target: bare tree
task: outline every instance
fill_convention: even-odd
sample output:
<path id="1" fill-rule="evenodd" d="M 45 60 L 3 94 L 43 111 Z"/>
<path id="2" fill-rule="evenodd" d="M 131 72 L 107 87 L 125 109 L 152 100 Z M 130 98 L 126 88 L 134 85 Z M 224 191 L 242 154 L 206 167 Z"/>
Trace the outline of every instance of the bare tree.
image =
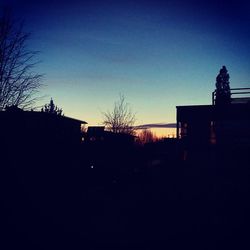
<path id="1" fill-rule="evenodd" d="M 23 32 L 23 22 L 18 23 L 11 19 L 9 13 L 3 13 L 0 18 L 0 110 L 3 110 L 7 106 L 16 106 L 24 109 L 32 107 L 36 99 L 35 95 L 41 85 L 41 81 L 42 75 L 33 72 L 34 66 L 39 62 L 34 59 L 37 54 L 37 51 L 32 51 L 27 48 L 27 43 L 30 37 L 30 33 Z"/>
<path id="2" fill-rule="evenodd" d="M 157 141 L 157 137 L 155 136 L 151 130 L 147 129 L 143 129 L 138 135 L 139 139 L 139 143 L 143 144 L 150 143 Z"/>
<path id="3" fill-rule="evenodd" d="M 125 100 L 125 99 L 124 95 L 119 95 L 119 100 L 114 103 L 114 107 L 112 111 L 108 111 L 103 113 L 104 118 L 103 123 L 109 131 L 111 131 L 115 133 L 119 133 L 134 134 L 135 115 L 132 111 L 130 106 L 129 105 Z"/>

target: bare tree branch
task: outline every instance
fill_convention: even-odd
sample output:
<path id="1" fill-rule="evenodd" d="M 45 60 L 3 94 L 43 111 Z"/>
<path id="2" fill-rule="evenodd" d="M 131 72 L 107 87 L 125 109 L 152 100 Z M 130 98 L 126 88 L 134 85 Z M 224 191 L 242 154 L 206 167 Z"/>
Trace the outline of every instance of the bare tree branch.
<path id="1" fill-rule="evenodd" d="M 153 132 L 148 129 L 143 129 L 138 135 L 139 139 L 139 143 L 145 145 L 143 144 L 151 143 L 157 141 L 157 137 L 153 134 Z"/>
<path id="2" fill-rule="evenodd" d="M 35 59 L 38 52 L 27 49 L 27 44 L 30 34 L 23 31 L 23 23 L 16 23 L 12 20 L 11 20 L 9 15 L 4 14 L 4 15 L 0 17 L 0 110 L 4 109 L 7 106 L 15 105 L 22 108 L 29 108 L 33 106 L 37 98 L 35 96 L 41 86 L 41 80 L 43 76 L 32 71 L 38 62 Z"/>
<path id="3" fill-rule="evenodd" d="M 135 115 L 132 111 L 128 103 L 125 102 L 125 97 L 122 95 L 120 95 L 119 99 L 116 103 L 115 101 L 114 107 L 112 111 L 108 111 L 103 113 L 103 123 L 109 131 L 111 131 L 115 133 L 120 133 L 133 134 L 134 132 Z"/>

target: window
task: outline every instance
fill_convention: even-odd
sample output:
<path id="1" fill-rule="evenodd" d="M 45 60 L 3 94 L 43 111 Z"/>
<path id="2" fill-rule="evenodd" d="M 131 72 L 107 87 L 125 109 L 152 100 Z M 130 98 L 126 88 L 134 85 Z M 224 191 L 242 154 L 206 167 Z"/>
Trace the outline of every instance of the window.
<path id="1" fill-rule="evenodd" d="M 216 138 L 215 127 L 215 123 L 216 122 L 212 121 L 210 123 L 210 143 L 212 144 L 216 144 Z"/>
<path id="2" fill-rule="evenodd" d="M 187 136 L 188 126 L 189 125 L 185 122 L 186 123 L 181 123 L 181 126 L 180 137 L 183 138 Z"/>

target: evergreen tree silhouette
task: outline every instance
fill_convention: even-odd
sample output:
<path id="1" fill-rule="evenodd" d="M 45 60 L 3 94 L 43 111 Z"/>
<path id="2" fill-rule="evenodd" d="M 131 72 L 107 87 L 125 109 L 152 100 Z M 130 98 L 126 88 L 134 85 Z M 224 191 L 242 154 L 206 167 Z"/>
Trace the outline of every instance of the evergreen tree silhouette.
<path id="1" fill-rule="evenodd" d="M 42 107 L 41 112 L 44 112 L 57 115 L 62 115 L 62 109 L 58 108 L 54 103 L 52 97 L 49 104 L 45 104 L 43 108 Z"/>
<path id="2" fill-rule="evenodd" d="M 220 71 L 216 78 L 216 97 L 215 104 L 217 105 L 226 104 L 230 104 L 231 102 L 231 93 L 229 83 L 230 85 L 229 79 L 230 77 L 227 70 L 225 66 L 223 66 L 220 70 Z"/>

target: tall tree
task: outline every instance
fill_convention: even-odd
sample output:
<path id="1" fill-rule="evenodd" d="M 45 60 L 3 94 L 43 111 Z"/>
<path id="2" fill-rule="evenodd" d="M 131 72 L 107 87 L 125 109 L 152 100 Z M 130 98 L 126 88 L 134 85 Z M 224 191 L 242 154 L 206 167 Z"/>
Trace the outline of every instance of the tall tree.
<path id="1" fill-rule="evenodd" d="M 48 114 L 62 115 L 62 109 L 57 107 L 54 103 L 53 99 L 51 98 L 50 102 L 49 103 L 44 105 L 44 107 L 42 107 L 41 112 L 50 113 Z"/>
<path id="2" fill-rule="evenodd" d="M 16 106 L 22 108 L 29 108 L 33 106 L 36 98 L 34 97 L 41 85 L 41 81 L 42 75 L 34 72 L 33 68 L 39 62 L 35 59 L 38 52 L 27 49 L 27 43 L 30 37 L 30 33 L 24 32 L 23 27 L 23 22 L 15 22 L 10 16 L 10 14 L 5 11 L 0 17 L 0 110 L 3 110 L 7 106 Z"/>
<path id="3" fill-rule="evenodd" d="M 133 134 L 134 132 L 135 115 L 132 111 L 131 107 L 129 105 L 125 100 L 125 99 L 124 95 L 120 95 L 119 100 L 114 103 L 114 107 L 112 111 L 108 111 L 103 113 L 104 119 L 103 118 L 103 123 L 109 131 L 111 131 L 115 133 L 120 133 Z"/>
<path id="4" fill-rule="evenodd" d="M 223 66 L 220 70 L 220 71 L 216 78 L 216 97 L 215 101 L 216 105 L 225 104 L 229 104 L 231 101 L 231 93 L 229 83 L 230 85 L 229 79 L 230 77 L 227 70 L 225 66 Z"/>

